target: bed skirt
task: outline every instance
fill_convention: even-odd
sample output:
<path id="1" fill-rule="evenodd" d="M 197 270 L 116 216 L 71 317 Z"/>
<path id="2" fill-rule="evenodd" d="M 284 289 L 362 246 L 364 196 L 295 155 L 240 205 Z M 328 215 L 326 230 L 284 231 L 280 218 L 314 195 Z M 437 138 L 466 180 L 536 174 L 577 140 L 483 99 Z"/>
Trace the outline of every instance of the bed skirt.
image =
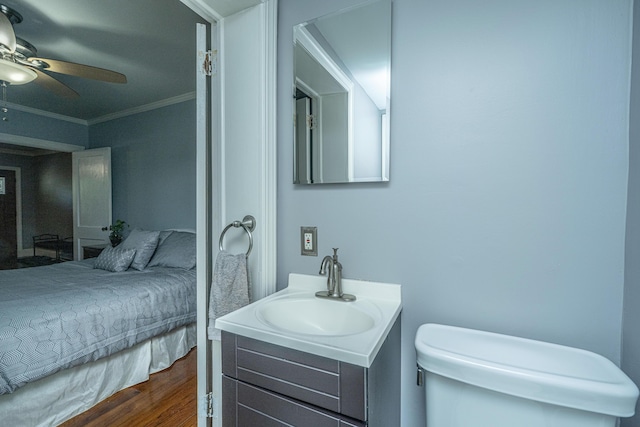
<path id="1" fill-rule="evenodd" d="M 18 427 L 56 426 L 94 406 L 110 396 L 123 389 L 148 380 L 150 374 L 166 369 L 189 352 L 196 344 L 196 324 L 194 323 L 157 337 L 154 337 L 131 348 L 105 358 L 63 371 L 24 386 L 9 395 L 0 395 L 0 410 L 2 425 Z"/>

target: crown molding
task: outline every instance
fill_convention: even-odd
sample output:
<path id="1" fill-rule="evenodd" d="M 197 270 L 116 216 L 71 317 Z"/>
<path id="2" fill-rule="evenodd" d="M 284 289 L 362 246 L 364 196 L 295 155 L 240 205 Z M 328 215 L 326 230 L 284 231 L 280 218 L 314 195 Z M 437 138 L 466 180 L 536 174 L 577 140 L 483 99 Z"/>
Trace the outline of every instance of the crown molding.
<path id="1" fill-rule="evenodd" d="M 25 106 L 8 102 L 6 104 L 7 108 L 32 114 L 81 125 L 88 126 L 140 113 L 195 99 L 195 91 L 170 98 L 125 110 L 98 117 L 93 119 L 86 120 Z"/>
<path id="2" fill-rule="evenodd" d="M 84 146 L 77 145 L 41 139 L 18 135 L 4 133 L 0 133 L 0 142 L 15 145 L 64 152 L 71 152 L 85 150 Z"/>
<path id="3" fill-rule="evenodd" d="M 76 124 L 87 126 L 88 124 L 87 120 L 85 120 L 73 117 L 55 113 L 43 110 L 16 104 L 10 102 L 6 102 L 6 107 L 11 110 L 15 110 L 24 112 L 45 117 L 52 118 L 58 120 L 70 122 Z"/>
<path id="4" fill-rule="evenodd" d="M 140 113 L 164 107 L 183 102 L 195 99 L 195 91 L 187 93 L 163 100 L 140 106 L 114 113 L 88 120 L 86 124 L 92 125 Z"/>
<path id="5" fill-rule="evenodd" d="M 16 155 L 20 156 L 35 157 L 39 156 L 53 154 L 57 151 L 40 149 L 36 150 L 28 150 L 14 149 L 0 148 L 0 154 Z"/>

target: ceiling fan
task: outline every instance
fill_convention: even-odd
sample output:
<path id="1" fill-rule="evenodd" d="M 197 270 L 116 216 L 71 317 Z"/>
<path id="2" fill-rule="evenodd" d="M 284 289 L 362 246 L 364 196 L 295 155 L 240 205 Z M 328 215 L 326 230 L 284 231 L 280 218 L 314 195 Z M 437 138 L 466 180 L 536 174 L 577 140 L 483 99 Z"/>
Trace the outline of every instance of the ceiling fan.
<path id="1" fill-rule="evenodd" d="M 23 18 L 20 14 L 8 6 L 0 4 L 0 81 L 15 85 L 25 84 L 32 81 L 60 96 L 68 98 L 77 98 L 80 94 L 47 73 L 50 72 L 75 76 L 113 83 L 126 83 L 126 75 L 117 72 L 92 66 L 58 60 L 39 58 L 35 47 L 25 40 L 15 36 L 13 25 L 22 22 Z"/>

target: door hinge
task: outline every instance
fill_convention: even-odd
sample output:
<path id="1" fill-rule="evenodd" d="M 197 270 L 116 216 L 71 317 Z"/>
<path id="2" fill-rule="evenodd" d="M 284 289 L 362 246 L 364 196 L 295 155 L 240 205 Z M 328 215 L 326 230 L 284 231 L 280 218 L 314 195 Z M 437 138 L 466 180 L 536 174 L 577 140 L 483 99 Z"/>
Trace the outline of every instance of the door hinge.
<path id="1" fill-rule="evenodd" d="M 311 130 L 313 130 L 315 127 L 316 123 L 316 119 L 314 115 L 307 115 L 307 128 Z"/>
<path id="2" fill-rule="evenodd" d="M 207 418 L 217 418 L 217 414 L 215 412 L 215 408 L 217 407 L 217 403 L 216 399 L 213 395 L 213 393 L 209 392 L 203 396 L 203 399 L 201 400 L 200 411 L 199 411 L 201 415 Z"/>
<path id="3" fill-rule="evenodd" d="M 213 76 L 217 74 L 217 50 L 212 51 L 208 50 L 204 52 L 200 51 L 199 53 L 199 57 L 201 61 L 200 66 L 200 72 L 207 76 Z"/>

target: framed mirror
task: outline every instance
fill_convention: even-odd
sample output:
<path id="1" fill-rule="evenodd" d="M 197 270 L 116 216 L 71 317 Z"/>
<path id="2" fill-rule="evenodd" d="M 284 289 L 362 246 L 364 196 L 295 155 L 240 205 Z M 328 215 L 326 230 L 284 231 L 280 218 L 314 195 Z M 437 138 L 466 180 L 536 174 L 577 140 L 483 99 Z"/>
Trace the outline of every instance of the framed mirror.
<path id="1" fill-rule="evenodd" d="M 375 0 L 294 26 L 294 184 L 314 184 L 389 181 L 391 32 L 391 0 Z"/>

